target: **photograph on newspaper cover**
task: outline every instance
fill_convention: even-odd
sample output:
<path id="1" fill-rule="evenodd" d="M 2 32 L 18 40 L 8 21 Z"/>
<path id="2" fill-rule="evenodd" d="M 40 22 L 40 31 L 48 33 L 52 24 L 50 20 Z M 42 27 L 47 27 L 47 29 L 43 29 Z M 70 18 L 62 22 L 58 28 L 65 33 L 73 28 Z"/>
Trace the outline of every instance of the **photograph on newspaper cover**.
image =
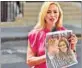
<path id="1" fill-rule="evenodd" d="M 50 67 L 55 68 L 69 67 L 78 63 L 76 56 L 71 48 L 71 45 L 68 43 L 71 42 L 67 39 L 71 36 L 72 32 L 72 30 L 66 30 L 64 31 L 59 31 L 47 33 L 45 45 L 46 45 L 46 49 L 47 63 L 48 68 L 52 68 Z"/>

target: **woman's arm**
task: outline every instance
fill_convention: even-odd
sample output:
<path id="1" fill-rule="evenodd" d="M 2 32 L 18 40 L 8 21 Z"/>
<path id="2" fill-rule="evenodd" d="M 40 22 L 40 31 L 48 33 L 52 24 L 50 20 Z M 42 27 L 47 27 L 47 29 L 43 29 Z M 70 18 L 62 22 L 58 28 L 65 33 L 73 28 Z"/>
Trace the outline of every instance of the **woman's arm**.
<path id="1" fill-rule="evenodd" d="M 40 64 L 44 62 L 46 62 L 46 55 L 40 56 L 36 56 L 36 55 L 32 50 L 30 46 L 30 44 L 28 40 L 28 45 L 27 54 L 27 58 L 26 63 L 31 66 L 39 65 Z"/>

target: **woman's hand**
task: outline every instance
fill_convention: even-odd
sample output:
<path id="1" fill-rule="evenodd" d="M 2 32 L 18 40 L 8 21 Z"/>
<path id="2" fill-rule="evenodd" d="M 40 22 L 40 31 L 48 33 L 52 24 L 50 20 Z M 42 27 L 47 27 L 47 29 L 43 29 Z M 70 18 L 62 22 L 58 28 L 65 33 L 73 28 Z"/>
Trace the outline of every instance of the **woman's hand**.
<path id="1" fill-rule="evenodd" d="M 70 38 L 68 38 L 69 42 L 71 46 L 71 49 L 73 50 L 77 49 L 75 48 L 76 46 L 76 44 L 78 40 L 77 39 L 76 35 L 75 34 L 71 34 Z"/>

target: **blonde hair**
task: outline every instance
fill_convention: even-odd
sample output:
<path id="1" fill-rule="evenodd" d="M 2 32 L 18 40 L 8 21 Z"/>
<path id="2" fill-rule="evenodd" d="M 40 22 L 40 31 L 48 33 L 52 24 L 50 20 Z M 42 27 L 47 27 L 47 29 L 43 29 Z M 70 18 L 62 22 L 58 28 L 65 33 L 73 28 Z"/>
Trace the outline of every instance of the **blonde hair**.
<path id="1" fill-rule="evenodd" d="M 63 14 L 59 4 L 56 2 L 44 2 L 43 4 L 40 12 L 39 15 L 38 23 L 36 24 L 35 28 L 45 28 L 45 23 L 44 18 L 47 13 L 48 9 L 51 4 L 54 4 L 58 7 L 59 11 L 59 18 L 57 22 L 56 23 L 56 28 L 61 27 L 62 27 Z"/>

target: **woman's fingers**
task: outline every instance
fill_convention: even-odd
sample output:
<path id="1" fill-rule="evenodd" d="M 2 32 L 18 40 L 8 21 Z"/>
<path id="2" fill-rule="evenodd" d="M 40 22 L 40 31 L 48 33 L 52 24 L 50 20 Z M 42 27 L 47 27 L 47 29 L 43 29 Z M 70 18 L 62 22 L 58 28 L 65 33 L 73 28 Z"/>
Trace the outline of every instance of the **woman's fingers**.
<path id="1" fill-rule="evenodd" d="M 70 38 L 67 40 L 69 40 L 71 44 L 76 44 L 77 42 L 77 38 L 75 34 L 72 34 Z"/>
<path id="2" fill-rule="evenodd" d="M 76 35 L 75 34 L 71 34 L 70 38 L 68 38 L 69 42 L 70 46 L 71 44 L 71 49 L 74 50 L 75 50 L 76 47 L 75 47 L 78 40 L 77 39 Z"/>

